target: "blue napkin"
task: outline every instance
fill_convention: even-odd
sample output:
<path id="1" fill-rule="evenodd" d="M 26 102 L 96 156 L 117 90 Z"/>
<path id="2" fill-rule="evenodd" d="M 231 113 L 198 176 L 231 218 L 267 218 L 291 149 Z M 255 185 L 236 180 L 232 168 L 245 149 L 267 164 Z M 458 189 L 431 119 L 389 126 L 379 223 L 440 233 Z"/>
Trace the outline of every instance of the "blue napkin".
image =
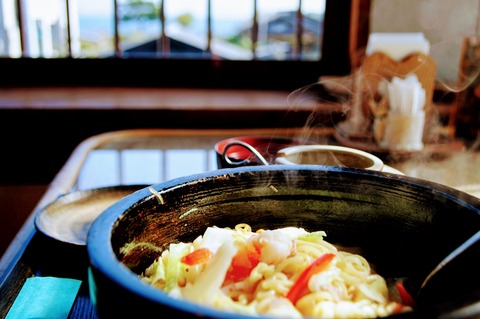
<path id="1" fill-rule="evenodd" d="M 21 290 L 8 313 L 6 319 L 42 318 L 55 319 L 67 319 L 79 290 L 81 284 L 81 280 L 63 278 L 49 277 L 32 277 L 27 279 Z"/>

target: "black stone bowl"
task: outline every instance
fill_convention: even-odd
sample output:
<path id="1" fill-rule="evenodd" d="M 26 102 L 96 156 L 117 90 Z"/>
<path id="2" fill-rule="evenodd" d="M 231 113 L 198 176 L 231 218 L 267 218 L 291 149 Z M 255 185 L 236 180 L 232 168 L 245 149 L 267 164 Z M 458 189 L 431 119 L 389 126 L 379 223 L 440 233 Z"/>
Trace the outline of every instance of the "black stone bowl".
<path id="1" fill-rule="evenodd" d="M 312 165 L 273 165 L 230 168 L 179 178 L 137 191 L 106 209 L 92 224 L 87 240 L 91 297 L 100 318 L 161 316 L 167 318 L 252 318 L 244 315 L 227 313 L 183 300 L 173 299 L 163 292 L 142 282 L 138 276 L 171 242 L 189 242 L 204 232 L 207 226 L 232 227 L 239 223 L 249 223 L 253 229 L 292 226 L 302 227 L 309 231 L 326 230 L 328 242 L 360 248 L 364 257 L 373 264 L 376 270 L 386 278 L 424 278 L 443 258 L 480 229 L 480 199 L 446 186 L 406 176 L 381 172 Z M 446 273 L 445 279 L 415 311 L 393 316 L 400 318 L 435 318 L 462 315 L 466 317 L 480 315 L 478 244 L 474 255 L 460 263 L 460 267 Z M 119 249 L 130 242 L 148 242 L 152 248 L 133 249 L 125 256 Z"/>

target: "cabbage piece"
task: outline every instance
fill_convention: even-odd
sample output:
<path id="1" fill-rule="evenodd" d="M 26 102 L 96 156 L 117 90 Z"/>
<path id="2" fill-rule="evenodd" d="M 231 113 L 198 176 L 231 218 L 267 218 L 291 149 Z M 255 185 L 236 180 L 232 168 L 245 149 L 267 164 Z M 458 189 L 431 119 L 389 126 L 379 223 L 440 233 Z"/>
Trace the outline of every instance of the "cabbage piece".
<path id="1" fill-rule="evenodd" d="M 168 258 L 165 271 L 165 290 L 168 292 L 178 287 L 178 279 L 180 275 L 181 271 L 184 266 L 181 262 L 182 257 L 190 252 L 191 244 L 183 243 L 177 244 L 170 244 Z"/>
<path id="2" fill-rule="evenodd" d="M 310 242 L 319 242 L 323 241 L 323 238 L 327 236 L 325 231 L 314 231 L 316 232 L 306 233 L 302 233 L 298 235 L 298 239 Z"/>
<path id="3" fill-rule="evenodd" d="M 238 248 L 234 244 L 231 239 L 225 241 L 219 248 L 210 261 L 205 269 L 198 278 L 192 285 L 188 285 L 182 289 L 182 294 L 184 298 L 197 302 L 205 304 L 212 304 L 215 298 L 221 291 L 222 285 L 233 258 L 237 252 Z"/>
<path id="4" fill-rule="evenodd" d="M 212 227 L 208 227 L 205 232 L 202 240 L 198 248 L 207 248 L 214 253 L 216 253 L 222 244 L 223 244 L 227 241 L 231 241 L 232 237 L 235 232 L 234 230 L 224 228 Z"/>
<path id="5" fill-rule="evenodd" d="M 162 263 L 161 258 L 160 258 L 156 260 L 144 271 L 144 272 L 141 278 L 143 282 L 144 281 L 148 283 L 153 285 L 157 282 L 160 281 L 165 282 L 165 270 Z"/>
<path id="6" fill-rule="evenodd" d="M 296 238 L 304 235 L 308 235 L 309 234 L 304 228 L 294 227 L 285 227 L 281 228 L 278 228 L 274 230 L 274 231 L 282 233 L 291 237 Z"/>

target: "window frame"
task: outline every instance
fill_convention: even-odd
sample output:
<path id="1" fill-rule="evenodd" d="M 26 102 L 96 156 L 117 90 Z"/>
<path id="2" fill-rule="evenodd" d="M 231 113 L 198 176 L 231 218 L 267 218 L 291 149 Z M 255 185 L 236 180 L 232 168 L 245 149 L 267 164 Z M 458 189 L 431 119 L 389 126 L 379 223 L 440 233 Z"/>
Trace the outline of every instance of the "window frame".
<path id="1" fill-rule="evenodd" d="M 324 32 L 322 43 L 322 53 L 320 61 L 271 61 L 259 60 L 247 61 L 165 58 L 124 58 L 120 57 L 98 58 L 0 58 L 0 69 L 3 75 L 0 79 L 0 85 L 5 86 L 115 86 L 138 87 L 177 87 L 200 88 L 280 90 L 290 91 L 317 82 L 320 77 L 326 75 L 347 75 L 351 70 L 349 49 L 351 14 L 353 0 L 326 0 Z"/>

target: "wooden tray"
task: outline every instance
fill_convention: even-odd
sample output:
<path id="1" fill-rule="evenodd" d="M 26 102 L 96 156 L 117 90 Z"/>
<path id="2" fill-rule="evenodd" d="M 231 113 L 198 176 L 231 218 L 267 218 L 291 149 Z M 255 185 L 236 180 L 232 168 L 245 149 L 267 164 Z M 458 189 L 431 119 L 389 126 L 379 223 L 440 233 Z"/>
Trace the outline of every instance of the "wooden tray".
<path id="1" fill-rule="evenodd" d="M 89 297 L 88 273 L 88 259 L 86 246 L 76 246 L 60 242 L 44 235 L 36 231 L 32 226 L 31 239 L 24 243 L 25 249 L 21 252 L 17 262 L 5 271 L 4 275 L 0 280 L 0 317 L 5 318 L 9 311 L 27 278 L 35 276 L 48 276 L 77 279 L 82 281 L 79 292 L 70 313 L 69 318 L 97 319 L 96 311 Z"/>

